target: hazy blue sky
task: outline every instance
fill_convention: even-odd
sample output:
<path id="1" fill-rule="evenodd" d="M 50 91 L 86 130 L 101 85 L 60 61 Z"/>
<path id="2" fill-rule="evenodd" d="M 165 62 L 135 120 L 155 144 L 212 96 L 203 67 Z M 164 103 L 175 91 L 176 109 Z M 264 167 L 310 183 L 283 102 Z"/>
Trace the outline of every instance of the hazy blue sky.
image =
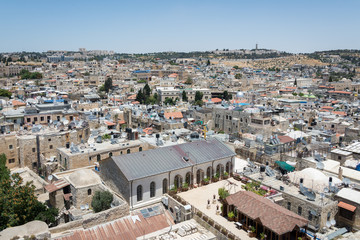
<path id="1" fill-rule="evenodd" d="M 293 52 L 310 52 L 316 50 L 341 49 L 360 49 L 360 0 L 318 0 L 306 1 L 288 0 L 284 1 L 268 0 L 236 0 L 232 1 L 222 0 L 216 1 L 206 0 L 179 1 L 171 0 L 116 1 L 102 0 L 95 1 L 89 0 L 62 0 L 58 1 L 46 0 L 3 0 L 0 9 L 0 52 L 9 51 L 78 50 L 78 48 L 114 50 L 118 52 L 194 51 L 199 50 L 254 48 L 257 42 L 260 48 L 276 49 Z"/>

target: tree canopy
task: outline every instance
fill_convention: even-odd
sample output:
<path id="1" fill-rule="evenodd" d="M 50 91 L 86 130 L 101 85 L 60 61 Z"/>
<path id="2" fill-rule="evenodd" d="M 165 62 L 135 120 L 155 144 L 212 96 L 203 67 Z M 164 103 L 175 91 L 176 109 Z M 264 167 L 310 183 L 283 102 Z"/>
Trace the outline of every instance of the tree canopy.
<path id="1" fill-rule="evenodd" d="M 113 87 L 112 80 L 110 77 L 106 79 L 104 85 L 104 89 L 106 93 L 110 93 L 109 92 Z"/>
<path id="2" fill-rule="evenodd" d="M 233 97 L 228 93 L 229 92 L 225 90 L 223 93 L 223 99 L 227 101 L 231 99 Z"/>
<path id="3" fill-rule="evenodd" d="M 184 92 L 183 90 L 182 95 L 182 101 L 187 102 L 188 100 L 188 98 L 185 90 Z"/>
<path id="4" fill-rule="evenodd" d="M 113 195 L 108 191 L 96 191 L 92 199 L 91 205 L 94 210 L 96 213 L 102 211 L 109 209 L 113 200 Z"/>
<path id="5" fill-rule="evenodd" d="M 48 224 L 55 223 L 56 219 L 55 219 L 58 214 L 58 209 L 54 208 L 49 208 L 44 204 L 38 201 L 34 193 L 35 187 L 31 182 L 24 183 L 22 178 L 17 173 L 11 175 L 10 170 L 6 166 L 6 158 L 5 154 L 1 154 L 0 157 L 0 231 L 8 227 L 18 226 L 34 220 L 40 220 L 45 222 Z"/>
<path id="6" fill-rule="evenodd" d="M 237 79 L 241 79 L 242 78 L 242 74 L 238 73 L 236 74 L 235 75 L 236 80 Z"/>
<path id="7" fill-rule="evenodd" d="M 37 72 L 29 72 L 28 70 L 24 69 L 23 68 L 20 72 L 20 75 L 21 79 L 41 79 L 43 77 L 41 73 Z"/>
<path id="8" fill-rule="evenodd" d="M 195 102 L 200 101 L 202 101 L 203 95 L 204 94 L 199 91 L 196 91 L 195 94 Z"/>
<path id="9" fill-rule="evenodd" d="M 11 98 L 12 93 L 9 91 L 4 89 L 0 89 L 0 96 L 3 97 Z"/>

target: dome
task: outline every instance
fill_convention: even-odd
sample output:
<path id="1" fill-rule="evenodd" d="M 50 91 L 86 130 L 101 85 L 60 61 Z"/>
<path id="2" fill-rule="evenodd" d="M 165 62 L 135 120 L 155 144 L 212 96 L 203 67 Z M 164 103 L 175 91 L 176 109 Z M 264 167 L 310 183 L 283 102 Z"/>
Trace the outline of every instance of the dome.
<path id="1" fill-rule="evenodd" d="M 244 97 L 244 93 L 239 91 L 238 93 L 237 91 L 236 97 L 239 98 L 243 98 Z"/>
<path id="2" fill-rule="evenodd" d="M 99 176 L 91 170 L 89 169 L 82 169 L 74 172 L 69 176 L 69 180 L 72 185 L 77 188 L 85 187 L 94 185 L 101 184 L 101 180 Z"/>
<path id="3" fill-rule="evenodd" d="M 323 192 L 324 188 L 329 187 L 329 177 L 327 176 L 322 172 L 316 169 L 312 168 L 307 168 L 300 171 L 292 172 L 288 174 L 289 178 L 292 183 L 299 184 L 300 182 L 300 178 L 304 178 L 303 185 L 306 187 L 318 192 Z M 332 180 L 333 184 L 340 184 L 343 182 L 336 177 L 332 177 Z"/>

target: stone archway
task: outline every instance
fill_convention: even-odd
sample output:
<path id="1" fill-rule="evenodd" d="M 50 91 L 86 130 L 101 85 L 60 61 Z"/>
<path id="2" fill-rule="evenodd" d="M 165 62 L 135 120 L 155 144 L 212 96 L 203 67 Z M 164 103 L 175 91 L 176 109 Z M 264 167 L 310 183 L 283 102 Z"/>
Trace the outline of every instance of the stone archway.
<path id="1" fill-rule="evenodd" d="M 218 164 L 216 169 L 216 173 L 219 177 L 220 178 L 223 176 L 224 172 L 224 165 L 222 164 Z"/>
<path id="2" fill-rule="evenodd" d="M 179 175 L 179 174 L 175 176 L 174 179 L 174 187 L 178 189 L 179 188 L 181 188 L 183 183 L 183 179 L 181 175 Z"/>
<path id="3" fill-rule="evenodd" d="M 206 173 L 206 177 L 210 179 L 212 178 L 213 174 L 212 175 L 213 171 L 213 170 L 211 166 L 210 165 L 207 169 Z"/>
<path id="4" fill-rule="evenodd" d="M 204 171 L 202 169 L 198 169 L 196 173 L 196 183 L 199 184 L 201 183 L 204 178 Z"/>

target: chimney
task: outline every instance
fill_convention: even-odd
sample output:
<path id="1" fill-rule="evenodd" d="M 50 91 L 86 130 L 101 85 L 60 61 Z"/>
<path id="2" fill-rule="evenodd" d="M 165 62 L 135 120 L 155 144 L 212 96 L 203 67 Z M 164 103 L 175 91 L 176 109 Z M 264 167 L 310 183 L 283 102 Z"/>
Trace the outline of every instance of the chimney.
<path id="1" fill-rule="evenodd" d="M 343 175 L 342 177 L 343 173 L 343 169 L 340 167 L 339 166 L 338 174 L 338 178 L 341 180 L 343 180 Z"/>

